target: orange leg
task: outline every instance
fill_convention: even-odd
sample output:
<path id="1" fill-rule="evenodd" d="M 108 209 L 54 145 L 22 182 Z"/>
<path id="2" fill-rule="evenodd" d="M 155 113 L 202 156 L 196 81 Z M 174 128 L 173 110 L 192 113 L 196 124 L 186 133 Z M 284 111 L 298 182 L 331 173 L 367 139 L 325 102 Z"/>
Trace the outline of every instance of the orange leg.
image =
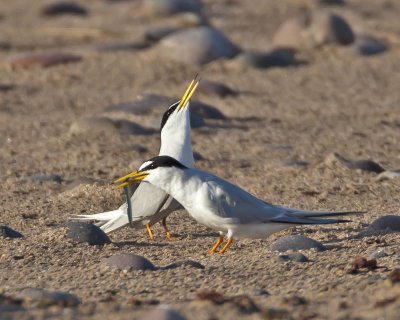
<path id="1" fill-rule="evenodd" d="M 233 238 L 229 238 L 227 242 L 223 248 L 219 251 L 219 255 L 220 254 L 226 253 L 224 252 L 230 247 L 233 242 Z"/>
<path id="2" fill-rule="evenodd" d="M 150 224 L 146 224 L 146 228 L 148 233 L 151 240 L 154 240 L 154 236 L 152 231 L 150 227 Z"/>
<path id="3" fill-rule="evenodd" d="M 162 224 L 166 233 L 166 235 L 169 240 L 173 240 L 177 238 L 169 231 L 169 230 L 166 223 L 166 216 L 164 219 L 163 217 Z"/>
<path id="4" fill-rule="evenodd" d="M 222 243 L 224 239 L 224 236 L 221 235 L 218 239 L 214 246 L 213 247 L 209 252 L 209 254 L 211 254 L 215 253 L 218 248 Z"/>

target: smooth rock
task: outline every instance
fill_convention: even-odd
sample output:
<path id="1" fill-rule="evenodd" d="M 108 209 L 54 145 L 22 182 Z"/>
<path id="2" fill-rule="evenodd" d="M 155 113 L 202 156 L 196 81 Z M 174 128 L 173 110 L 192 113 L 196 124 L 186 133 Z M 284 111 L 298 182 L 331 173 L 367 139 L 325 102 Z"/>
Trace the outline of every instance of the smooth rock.
<path id="1" fill-rule="evenodd" d="M 68 222 L 62 226 L 68 228 L 67 238 L 69 238 L 77 242 L 86 243 L 93 245 L 102 245 L 111 243 L 111 241 L 105 232 L 95 225 L 81 222 Z"/>
<path id="2" fill-rule="evenodd" d="M 77 62 L 83 59 L 80 55 L 66 53 L 56 52 L 43 52 L 41 53 L 29 52 L 9 56 L 6 60 L 9 65 L 14 69 L 19 68 L 44 67 L 48 67 L 56 65 Z"/>
<path id="3" fill-rule="evenodd" d="M 197 100 L 192 100 L 190 104 L 191 112 L 202 118 L 209 119 L 226 120 L 227 118 L 221 111 L 214 107 L 210 105 L 201 102 Z"/>
<path id="4" fill-rule="evenodd" d="M 53 181 L 58 183 L 62 183 L 63 181 L 63 177 L 57 174 L 50 174 L 48 175 L 38 175 L 26 176 L 21 179 L 24 181 L 29 181 L 42 182 Z"/>
<path id="5" fill-rule="evenodd" d="M 368 260 L 369 258 L 369 260 L 382 258 L 388 256 L 388 254 L 383 250 L 378 250 L 373 252 L 369 255 Z"/>
<path id="6" fill-rule="evenodd" d="M 18 297 L 28 303 L 32 303 L 36 304 L 40 307 L 47 307 L 55 305 L 62 307 L 75 307 L 81 303 L 80 299 L 75 295 L 59 291 L 49 291 L 39 288 L 32 288 L 28 289 L 25 289 L 20 293 Z"/>
<path id="7" fill-rule="evenodd" d="M 225 35 L 213 28 L 206 26 L 202 26 L 176 32 L 163 38 L 159 43 L 159 48 L 165 56 L 182 63 L 200 65 L 205 64 L 220 58 L 231 58 L 237 55 L 240 51 L 239 47 L 232 43 Z"/>
<path id="8" fill-rule="evenodd" d="M 396 215 L 387 215 L 379 218 L 373 221 L 369 227 L 369 230 L 374 231 L 400 232 L 400 216 Z"/>
<path id="9" fill-rule="evenodd" d="M 142 320 L 185 320 L 186 318 L 182 315 L 176 311 L 166 306 L 161 306 L 159 307 L 154 309 L 143 314 L 139 319 Z"/>
<path id="10" fill-rule="evenodd" d="M 359 34 L 361 35 L 357 35 L 356 40 L 354 45 L 356 50 L 359 54 L 368 56 L 369 55 L 374 55 L 379 54 L 385 52 L 388 48 L 389 47 L 387 43 L 383 40 L 366 34 Z"/>
<path id="11" fill-rule="evenodd" d="M 12 229 L 13 228 L 7 227 L 9 226 L 0 225 L 0 237 L 7 238 L 20 238 L 24 237 L 22 234 L 17 231 Z"/>
<path id="12" fill-rule="evenodd" d="M 205 269 L 205 267 L 200 263 L 196 261 L 190 260 L 183 260 L 185 261 L 180 261 L 173 263 L 170 264 L 164 267 L 161 267 L 161 269 L 165 270 L 178 268 L 181 267 L 189 267 L 197 269 Z"/>
<path id="13" fill-rule="evenodd" d="M 338 15 L 327 11 L 315 11 L 313 12 L 305 12 L 284 22 L 275 34 L 273 38 L 273 43 L 275 47 L 300 49 L 315 48 L 330 43 L 335 43 L 341 45 L 347 45 L 354 42 L 354 34 L 350 26 L 345 19 Z"/>
<path id="14" fill-rule="evenodd" d="M 282 252 L 290 250 L 300 250 L 315 249 L 318 251 L 322 251 L 326 250 L 325 246 L 317 241 L 307 237 L 300 235 L 290 235 L 292 236 L 287 236 L 280 238 L 271 244 L 269 248 L 272 251 L 277 251 Z"/>
<path id="15" fill-rule="evenodd" d="M 57 2 L 51 3 L 43 7 L 43 8 L 41 12 L 43 15 L 48 16 L 61 15 L 66 14 L 79 15 L 84 16 L 88 14 L 88 10 L 86 8 L 79 4 L 72 1 L 61 1 Z"/>
<path id="16" fill-rule="evenodd" d="M 170 15 L 183 12 L 188 12 L 201 13 L 202 8 L 202 4 L 200 0 L 145 0 L 142 4 L 145 12 L 150 15 Z"/>
<path id="17" fill-rule="evenodd" d="M 120 270 L 126 270 L 130 271 L 135 270 L 148 270 L 153 271 L 159 269 L 152 264 L 149 260 L 141 256 L 130 253 L 125 254 L 117 254 L 105 259 L 104 262 L 108 266 L 116 268 Z"/>
<path id="18" fill-rule="evenodd" d="M 0 92 L 6 92 L 14 89 L 16 86 L 12 84 L 0 84 Z"/>
<path id="19" fill-rule="evenodd" d="M 222 83 L 216 81 L 202 80 L 199 84 L 198 89 L 197 89 L 199 93 L 202 93 L 208 95 L 213 95 L 224 98 L 228 96 L 237 96 L 238 92 L 226 85 Z"/>
<path id="20" fill-rule="evenodd" d="M 357 161 L 347 159 L 339 154 L 335 153 L 331 153 L 325 158 L 324 163 L 329 166 L 336 165 L 338 165 L 346 167 L 350 169 L 359 169 L 365 171 L 371 172 L 380 173 L 384 172 L 385 170 L 382 166 L 375 162 L 371 160 L 355 160 Z"/>
<path id="21" fill-rule="evenodd" d="M 110 118 L 102 116 L 94 116 L 80 119 L 71 124 L 69 133 L 74 134 L 79 134 L 89 132 L 99 132 L 115 131 L 121 134 L 144 135 L 149 135 L 157 132 L 155 129 L 149 128 L 144 127 L 137 123 L 127 120 Z"/>

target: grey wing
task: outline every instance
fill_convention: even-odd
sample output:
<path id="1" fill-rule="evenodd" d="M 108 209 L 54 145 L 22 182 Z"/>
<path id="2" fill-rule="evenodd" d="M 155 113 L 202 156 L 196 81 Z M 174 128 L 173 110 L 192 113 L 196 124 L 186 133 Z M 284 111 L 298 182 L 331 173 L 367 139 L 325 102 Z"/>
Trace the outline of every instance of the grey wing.
<path id="1" fill-rule="evenodd" d="M 207 182 L 209 189 L 209 196 L 214 203 L 218 212 L 217 214 L 222 217 L 232 219 L 232 222 L 244 224 L 267 222 L 276 218 L 284 211 L 272 205 L 267 205 L 266 203 L 237 186 L 215 176 L 212 176 Z"/>
<path id="2" fill-rule="evenodd" d="M 295 209 L 274 205 L 257 198 L 239 187 L 232 184 L 224 180 L 217 178 L 220 180 L 214 179 L 210 183 L 213 196 L 216 200 L 219 216 L 230 218 L 239 223 L 243 224 L 258 223 L 265 223 L 269 222 L 274 223 L 303 224 L 323 224 L 349 222 L 349 220 L 344 220 L 335 218 L 329 219 L 325 217 L 333 217 L 343 215 L 352 214 L 355 212 L 339 212 L 311 211 Z"/>
<path id="3" fill-rule="evenodd" d="M 173 203 L 170 196 L 162 190 L 148 183 L 140 183 L 131 198 L 132 204 L 132 212 L 133 220 L 139 220 L 150 217 L 162 210 L 167 210 L 171 212 L 174 210 L 169 209 Z"/>

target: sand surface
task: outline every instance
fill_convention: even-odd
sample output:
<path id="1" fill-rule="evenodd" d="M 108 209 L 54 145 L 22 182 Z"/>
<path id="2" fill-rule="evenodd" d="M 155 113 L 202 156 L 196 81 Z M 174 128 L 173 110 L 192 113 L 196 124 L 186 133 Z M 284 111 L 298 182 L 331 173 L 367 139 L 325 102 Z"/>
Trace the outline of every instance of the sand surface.
<path id="1" fill-rule="evenodd" d="M 400 5 L 397 1 L 347 0 L 345 6 L 328 7 L 346 18 L 356 32 L 366 32 L 386 36 L 391 43 L 391 49 L 380 55 L 364 57 L 356 53 L 352 47 L 331 45 L 299 53 L 307 63 L 298 67 L 261 69 L 239 67 L 231 61 L 214 61 L 202 67 L 164 60 L 153 49 L 143 50 L 98 52 L 90 49 L 99 44 L 122 41 L 137 41 L 149 25 L 162 25 L 162 19 L 142 15 L 139 1 L 80 1 L 91 11 L 87 17 L 44 17 L 38 14 L 44 2 L 15 0 L 0 2 L 0 39 L 10 43 L 10 48 L 1 50 L 0 84 L 14 85 L 11 89 L 0 91 L 0 222 L 24 234 L 24 239 L 1 239 L 0 260 L 0 293 L 15 297 L 23 288 L 40 288 L 74 293 L 83 303 L 75 308 L 26 306 L 24 311 L 7 312 L 10 319 L 54 318 L 75 319 L 134 319 L 154 307 L 150 302 L 169 305 L 189 319 L 261 319 L 265 318 L 320 319 L 397 319 L 400 312 L 400 287 L 388 279 L 389 273 L 400 264 L 399 235 L 393 234 L 356 238 L 373 220 L 383 215 L 399 213 L 399 179 L 377 181 L 376 174 L 329 165 L 323 161 L 332 151 L 353 160 L 372 159 L 390 170 L 400 169 L 400 63 Z M 193 148 L 201 157 L 196 166 L 236 183 L 252 193 L 270 202 L 298 208 L 324 210 L 369 211 L 353 217 L 350 224 L 294 228 L 274 235 L 264 240 L 238 240 L 225 255 L 207 255 L 218 234 L 198 224 L 183 211 L 175 213 L 168 219 L 171 230 L 179 236 L 175 242 L 167 240 L 160 225 L 154 226 L 155 241 L 150 241 L 146 232 L 124 228 L 110 235 L 113 244 L 98 247 L 73 242 L 65 237 L 65 230 L 57 227 L 77 214 L 89 214 L 117 208 L 123 202 L 123 194 L 110 183 L 117 177 L 134 169 L 143 161 L 159 153 L 159 134 L 142 135 L 122 134 L 114 130 L 71 132 L 71 125 L 83 118 L 94 115 L 111 105 L 134 100 L 145 92 L 178 98 L 198 71 L 203 79 L 219 81 L 243 93 L 235 97 L 224 98 L 198 93 L 194 98 L 218 108 L 229 120 L 211 120 L 206 127 L 192 130 Z M 305 7 L 313 9 L 322 6 L 315 1 L 211 1 L 204 1 L 205 13 L 212 24 L 245 49 L 264 50 L 270 47 L 272 37 L 281 22 Z M 5 59 L 11 54 L 33 50 L 60 50 L 83 54 L 83 61 L 47 68 L 11 69 Z M 145 257 L 160 267 L 186 258 L 204 264 L 204 270 L 183 266 L 172 270 L 121 272 L 104 269 L 102 260 L 116 253 L 134 253 Z M 269 250 L 269 245 L 278 238 L 290 234 L 303 234 L 331 247 L 326 251 L 303 251 L 310 261 L 305 263 L 277 261 L 278 254 Z M 228 297 L 247 295 L 261 311 L 245 312 L 231 302 L 217 304 L 196 298 L 200 291 L 215 291 Z M 348 269 L 355 255 L 366 256 L 377 250 L 385 250 L 389 255 L 378 260 L 379 269 L 349 274 Z M 61 176 L 63 181 L 32 181 L 23 178 L 40 174 Z M 66 26 L 79 28 L 80 32 L 75 33 L 63 30 Z M 78 185 L 85 176 L 93 183 Z M 133 301 L 143 301 L 139 307 Z"/>

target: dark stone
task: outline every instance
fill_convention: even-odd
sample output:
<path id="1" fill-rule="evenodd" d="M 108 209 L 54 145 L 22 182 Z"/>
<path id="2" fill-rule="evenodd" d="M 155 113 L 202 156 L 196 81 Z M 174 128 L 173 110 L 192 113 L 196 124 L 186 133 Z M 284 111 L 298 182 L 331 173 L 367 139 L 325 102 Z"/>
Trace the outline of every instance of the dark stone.
<path id="1" fill-rule="evenodd" d="M 199 269 L 205 269 L 205 267 L 201 264 L 198 262 L 191 260 L 183 260 L 185 261 L 181 261 L 174 263 L 171 264 L 161 268 L 161 269 L 165 270 L 170 269 L 174 269 L 180 267 L 189 267 Z"/>
<path id="2" fill-rule="evenodd" d="M 375 37 L 363 34 L 357 36 L 355 44 L 355 49 L 356 47 L 357 52 L 363 55 L 374 55 L 379 54 L 385 52 L 388 48 L 388 44 L 384 41 Z"/>
<path id="3" fill-rule="evenodd" d="M 382 166 L 375 162 L 371 160 L 360 160 L 356 161 L 348 161 L 346 164 L 348 168 L 353 169 L 359 169 L 365 171 L 379 173 L 380 173 L 386 170 L 382 167 Z"/>
<path id="4" fill-rule="evenodd" d="M 69 238 L 75 241 L 83 243 L 87 243 L 91 245 L 102 245 L 107 244 L 112 242 L 107 235 L 107 234 L 95 225 L 81 222 L 69 222 L 65 224 L 64 223 L 63 227 L 67 227 L 69 229 L 67 234 L 67 238 Z"/>
<path id="5" fill-rule="evenodd" d="M 104 262 L 108 266 L 116 268 L 120 270 L 130 270 L 128 271 L 137 270 L 148 270 L 153 271 L 159 269 L 152 264 L 149 260 L 141 256 L 130 253 L 125 254 L 117 254 L 105 259 Z"/>
<path id="6" fill-rule="evenodd" d="M 47 175 L 35 175 L 23 177 L 22 180 L 29 181 L 44 182 L 49 181 L 53 181 L 58 183 L 62 183 L 63 182 L 63 178 L 60 175 L 56 174 L 51 174 Z"/>
<path id="7" fill-rule="evenodd" d="M 144 9 L 149 13 L 153 15 L 170 15 L 185 12 L 189 12 L 200 13 L 202 9 L 202 4 L 200 0 L 145 0 L 143 3 Z"/>
<path id="8" fill-rule="evenodd" d="M 286 67 L 299 64 L 295 57 L 295 51 L 292 49 L 288 49 L 278 48 L 280 49 L 275 49 L 270 52 L 256 52 L 246 51 L 237 56 L 237 60 L 244 65 L 262 69 L 264 68 L 279 67 Z"/>
<path id="9" fill-rule="evenodd" d="M 201 93 L 209 95 L 215 95 L 224 98 L 228 96 L 237 96 L 238 92 L 228 86 L 220 82 L 205 80 L 200 81 L 200 82 L 197 90 Z"/>
<path id="10" fill-rule="evenodd" d="M 317 241 L 307 237 L 300 235 L 290 235 L 292 236 L 287 236 L 280 238 L 270 245 L 269 249 L 272 251 L 277 251 L 282 252 L 290 250 L 300 250 L 315 249 L 318 251 L 323 251 L 327 248 Z"/>
<path id="11" fill-rule="evenodd" d="M 400 216 L 394 215 L 388 215 L 380 217 L 372 222 L 369 228 L 369 230 L 374 231 L 389 231 L 400 232 Z"/>
<path id="12" fill-rule="evenodd" d="M 8 226 L 0 225 L 0 237 L 7 238 L 20 238 L 24 237 L 22 234 L 17 231 L 10 228 Z"/>
<path id="13" fill-rule="evenodd" d="M 61 1 L 59 2 L 55 2 L 47 5 L 42 9 L 41 13 L 46 16 L 53 16 L 57 15 L 68 14 L 84 16 L 88 14 L 88 10 L 86 8 L 79 4 L 71 1 Z"/>
<path id="14" fill-rule="evenodd" d="M 81 303 L 80 299 L 75 295 L 59 291 L 49 291 L 39 288 L 31 288 L 29 289 L 25 289 L 19 294 L 19 298 L 21 298 L 24 302 L 31 303 L 35 304 L 40 307 L 47 307 L 55 305 L 62 307 L 75 307 Z"/>
<path id="15" fill-rule="evenodd" d="M 147 312 L 138 319 L 143 320 L 185 320 L 186 318 L 182 315 L 176 311 L 167 307 L 159 307 L 157 308 Z"/>
<path id="16" fill-rule="evenodd" d="M 195 114 L 200 117 L 207 119 L 213 119 L 224 120 L 228 118 L 221 112 L 221 111 L 214 107 L 196 100 L 192 100 L 190 104 L 191 112 Z"/>

